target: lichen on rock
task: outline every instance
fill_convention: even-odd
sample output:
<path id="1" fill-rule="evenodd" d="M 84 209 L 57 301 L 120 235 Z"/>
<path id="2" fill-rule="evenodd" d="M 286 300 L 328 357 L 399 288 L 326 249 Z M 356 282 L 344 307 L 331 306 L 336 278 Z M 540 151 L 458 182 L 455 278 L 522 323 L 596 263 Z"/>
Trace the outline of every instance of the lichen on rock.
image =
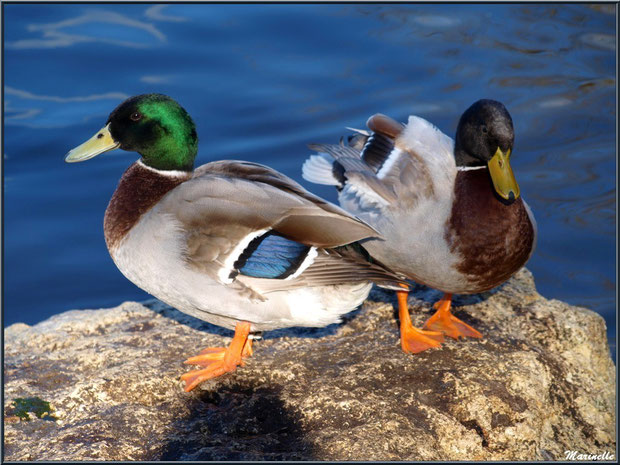
<path id="1" fill-rule="evenodd" d="M 32 420 L 5 422 L 5 460 L 562 460 L 567 450 L 587 454 L 615 453 L 615 368 L 610 358 L 603 319 L 594 312 L 542 297 L 536 292 L 531 274 L 525 268 L 499 289 L 479 296 L 460 296 L 455 299 L 455 315 L 483 332 L 484 338 L 445 342 L 441 347 L 411 357 L 400 350 L 398 327 L 391 293 L 375 290 L 361 309 L 347 316 L 345 323 L 320 329 L 299 328 L 273 331 L 255 345 L 255 353 L 238 371 L 204 383 L 187 395 L 178 376 L 190 368 L 181 362 L 205 347 L 228 344 L 232 332 L 195 320 L 155 300 L 142 304 L 129 301 L 113 309 L 64 312 L 34 326 L 16 324 L 5 329 L 5 417 L 13 399 L 38 397 L 49 401 L 57 421 Z M 418 286 L 409 299 L 412 319 L 419 327 L 431 313 L 431 303 L 440 297 L 438 292 Z"/>

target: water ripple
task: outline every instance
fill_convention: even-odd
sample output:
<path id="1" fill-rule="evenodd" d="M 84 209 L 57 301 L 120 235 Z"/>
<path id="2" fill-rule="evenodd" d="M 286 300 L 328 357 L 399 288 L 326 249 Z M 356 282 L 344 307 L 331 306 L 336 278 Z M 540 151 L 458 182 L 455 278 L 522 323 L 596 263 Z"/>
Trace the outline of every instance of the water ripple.
<path id="1" fill-rule="evenodd" d="M 5 42 L 5 48 L 17 50 L 69 47 L 79 43 L 101 42 L 131 48 L 141 48 L 149 46 L 149 42 L 129 40 L 120 40 L 114 35 L 109 33 L 100 38 L 92 34 L 92 27 L 102 23 L 110 25 L 121 26 L 129 30 L 141 30 L 162 42 L 166 42 L 166 36 L 153 25 L 148 23 L 136 20 L 115 12 L 102 10 L 89 11 L 83 15 L 53 23 L 32 23 L 27 26 L 28 31 L 42 33 L 43 38 L 33 39 L 21 39 Z M 77 27 L 82 34 L 68 33 L 66 29 L 74 29 Z"/>

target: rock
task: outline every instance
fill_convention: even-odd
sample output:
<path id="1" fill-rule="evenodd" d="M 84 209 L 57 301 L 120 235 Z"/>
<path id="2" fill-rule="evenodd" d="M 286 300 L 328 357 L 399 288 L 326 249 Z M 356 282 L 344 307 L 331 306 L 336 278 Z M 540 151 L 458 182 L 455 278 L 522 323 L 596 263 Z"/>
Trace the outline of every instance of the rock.
<path id="1" fill-rule="evenodd" d="M 235 372 L 205 383 L 189 394 L 184 392 L 178 376 L 190 368 L 180 362 L 207 346 L 227 345 L 233 333 L 191 318 L 155 300 L 143 304 L 127 302 L 115 308 L 66 312 L 34 326 L 15 324 L 5 329 L 5 460 L 61 460 L 417 460 L 563 460 L 567 450 L 585 454 L 615 454 L 615 368 L 610 358 L 603 318 L 591 311 L 539 296 L 529 271 L 523 270 L 502 287 L 484 295 L 457 297 L 455 314 L 484 333 L 483 340 L 448 341 L 439 348 L 413 356 L 401 352 L 393 294 L 376 289 L 361 309 L 347 316 L 345 323 L 320 329 L 301 328 L 273 331 L 255 345 L 255 355 Z M 419 286 L 410 298 L 412 318 L 419 327 L 431 313 L 431 305 L 441 294 Z M 15 398 L 50 402 L 53 414 L 21 421 L 12 410 Z"/>

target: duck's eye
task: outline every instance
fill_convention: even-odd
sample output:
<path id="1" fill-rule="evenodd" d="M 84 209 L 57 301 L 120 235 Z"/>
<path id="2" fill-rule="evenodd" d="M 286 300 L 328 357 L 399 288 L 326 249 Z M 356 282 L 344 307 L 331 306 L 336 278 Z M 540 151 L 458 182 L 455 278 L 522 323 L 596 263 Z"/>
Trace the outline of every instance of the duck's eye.
<path id="1" fill-rule="evenodd" d="M 139 121 L 142 117 L 142 116 L 139 112 L 135 112 L 130 115 L 130 119 L 133 121 Z"/>
<path id="2" fill-rule="evenodd" d="M 486 126 L 482 126 L 482 131 L 483 133 L 487 133 L 488 131 Z"/>

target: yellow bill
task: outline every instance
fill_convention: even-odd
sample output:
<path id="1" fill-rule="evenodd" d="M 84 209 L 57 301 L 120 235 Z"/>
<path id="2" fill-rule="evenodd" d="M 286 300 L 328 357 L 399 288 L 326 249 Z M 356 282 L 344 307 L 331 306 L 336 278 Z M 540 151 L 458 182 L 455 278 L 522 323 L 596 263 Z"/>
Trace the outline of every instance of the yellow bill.
<path id="1" fill-rule="evenodd" d="M 108 124 L 87 141 L 68 152 L 65 158 L 65 162 L 70 163 L 85 161 L 94 157 L 104 152 L 117 148 L 121 145 L 113 139 L 110 133 Z"/>
<path id="2" fill-rule="evenodd" d="M 506 200 L 513 201 L 519 197 L 520 191 L 509 162 L 511 152 L 509 149 L 505 154 L 499 147 L 495 154 L 488 163 L 488 167 L 494 188 L 499 195 Z"/>

